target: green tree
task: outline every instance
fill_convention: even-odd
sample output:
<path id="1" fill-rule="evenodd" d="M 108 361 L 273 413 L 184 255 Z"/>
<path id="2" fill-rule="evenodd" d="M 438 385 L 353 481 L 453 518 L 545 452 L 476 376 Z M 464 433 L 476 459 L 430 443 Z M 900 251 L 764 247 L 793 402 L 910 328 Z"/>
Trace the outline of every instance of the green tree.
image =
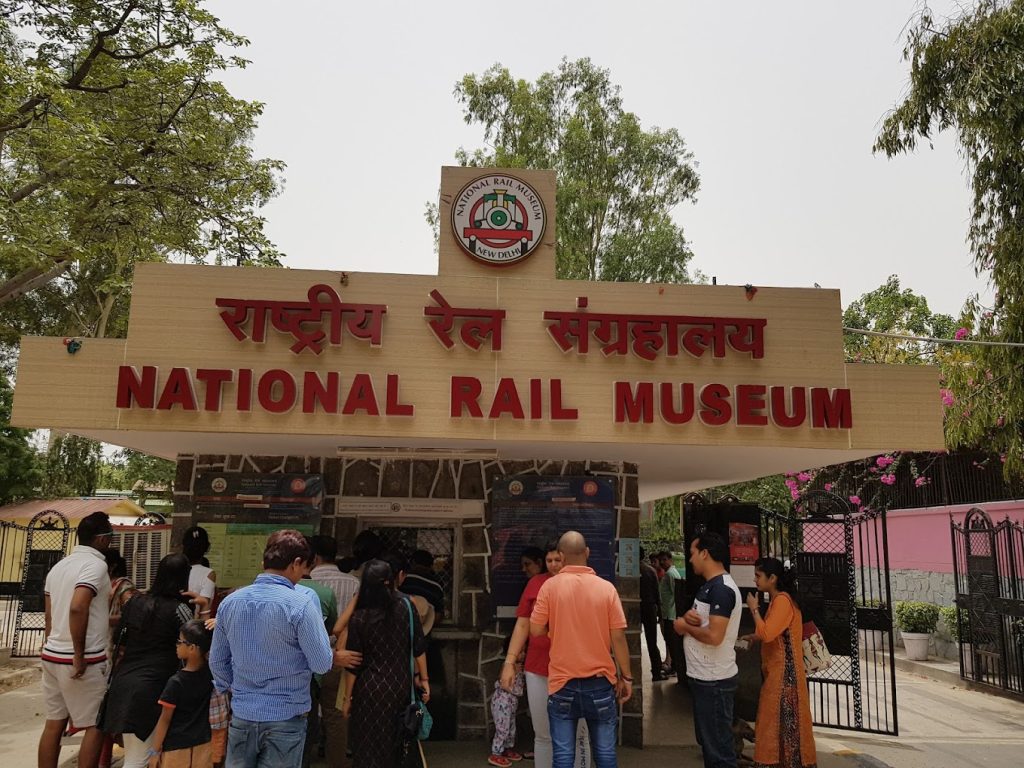
<path id="1" fill-rule="evenodd" d="M 70 434 L 62 434 L 53 438 L 49 449 L 45 457 L 43 469 L 42 495 L 46 498 L 55 498 L 73 496 L 90 496 L 95 494 L 99 478 L 102 459 L 102 444 L 90 439 Z"/>
<path id="2" fill-rule="evenodd" d="M 624 109 L 619 87 L 611 82 L 609 71 L 594 66 L 588 58 L 575 61 L 563 60 L 556 71 L 544 73 L 533 83 L 514 78 L 506 68 L 496 64 L 481 75 L 467 74 L 455 87 L 455 97 L 463 105 L 465 122 L 482 126 L 488 149 L 458 150 L 457 161 L 462 165 L 541 169 L 557 171 L 557 276 L 569 279 L 676 283 L 691 282 L 687 264 L 693 256 L 681 228 L 671 216 L 678 204 L 694 200 L 700 182 L 690 153 L 677 130 L 644 129 L 636 115 Z M 436 210 L 428 206 L 427 221 L 437 224 Z"/>
<path id="3" fill-rule="evenodd" d="M 41 478 L 38 457 L 29 442 L 30 431 L 10 427 L 10 420 L 13 391 L 6 376 L 0 373 L 0 505 L 36 496 Z"/>
<path id="4" fill-rule="evenodd" d="M 124 315 L 133 265 L 138 261 L 180 259 L 198 262 L 278 264 L 278 252 L 265 236 L 259 210 L 277 191 L 281 162 L 254 158 L 249 143 L 263 105 L 234 98 L 215 77 L 230 67 L 246 66 L 236 52 L 248 41 L 227 29 L 196 0 L 53 0 L 49 3 L 0 0 L 0 305 L 64 276 L 55 290 L 38 300 L 52 307 L 70 296 L 68 331 L 91 336 L 108 336 Z"/>
<path id="5" fill-rule="evenodd" d="M 929 309 L 927 299 L 909 289 L 901 289 L 899 276 L 891 275 L 883 285 L 850 303 L 843 315 L 843 327 L 886 333 L 933 338 L 951 338 L 956 327 L 954 319 L 950 315 L 932 313 Z M 936 345 L 931 343 L 851 333 L 844 333 L 844 345 L 848 361 L 895 364 L 915 364 L 933 362 Z"/>
<path id="6" fill-rule="evenodd" d="M 979 0 L 954 17 L 938 19 L 926 5 L 911 25 L 904 54 L 910 69 L 910 84 L 905 96 L 884 122 L 874 148 L 890 156 L 911 152 L 941 130 L 955 131 L 974 191 L 968 240 L 977 271 L 988 274 L 997 292 L 996 306 L 988 311 L 975 299 L 969 303 L 962 320 L 963 327 L 984 340 L 1024 343 L 1024 179 L 1024 93 L 1021 86 L 1024 69 L 1024 0 Z M 1005 454 L 1007 475 L 1024 473 L 1024 378 L 1019 373 L 1024 362 L 1021 348 L 991 346 L 942 353 L 947 386 L 957 401 L 947 413 L 946 436 L 951 447 L 982 445 Z"/>

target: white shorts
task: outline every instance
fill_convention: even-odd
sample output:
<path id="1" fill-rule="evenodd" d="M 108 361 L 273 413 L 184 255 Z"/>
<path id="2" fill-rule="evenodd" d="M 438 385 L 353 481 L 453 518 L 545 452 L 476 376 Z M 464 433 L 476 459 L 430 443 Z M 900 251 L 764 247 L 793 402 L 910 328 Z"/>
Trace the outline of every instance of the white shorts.
<path id="1" fill-rule="evenodd" d="M 42 686 L 46 716 L 47 720 L 63 720 L 69 718 L 74 728 L 88 728 L 96 725 L 98 711 L 106 689 L 107 679 L 107 661 L 89 665 L 81 678 L 73 679 L 74 670 L 73 665 L 41 661 L 42 675 Z"/>

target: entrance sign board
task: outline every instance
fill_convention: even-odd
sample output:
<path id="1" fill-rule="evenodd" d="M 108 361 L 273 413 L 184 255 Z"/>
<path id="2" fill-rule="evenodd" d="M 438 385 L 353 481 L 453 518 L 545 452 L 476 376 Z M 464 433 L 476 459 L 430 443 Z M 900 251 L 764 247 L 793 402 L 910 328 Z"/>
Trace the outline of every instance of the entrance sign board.
<path id="1" fill-rule="evenodd" d="M 609 581 L 615 582 L 615 559 L 614 542 L 616 535 L 615 484 L 605 477 L 556 477 L 518 476 L 501 479 L 493 488 L 491 500 L 491 586 L 496 615 L 500 618 L 513 617 L 526 581 L 521 568 L 521 553 L 526 546 L 544 548 L 548 543 L 570 529 L 583 534 L 590 549 L 589 566 Z"/>
<path id="2" fill-rule="evenodd" d="M 193 521 L 207 529 L 211 544 L 209 555 L 210 567 L 217 573 L 217 587 L 238 587 L 250 584 L 255 576 L 263 571 L 262 558 L 268 536 L 275 531 L 290 528 L 310 536 L 319 533 L 323 488 L 321 475 L 212 473 L 199 473 L 196 478 Z"/>

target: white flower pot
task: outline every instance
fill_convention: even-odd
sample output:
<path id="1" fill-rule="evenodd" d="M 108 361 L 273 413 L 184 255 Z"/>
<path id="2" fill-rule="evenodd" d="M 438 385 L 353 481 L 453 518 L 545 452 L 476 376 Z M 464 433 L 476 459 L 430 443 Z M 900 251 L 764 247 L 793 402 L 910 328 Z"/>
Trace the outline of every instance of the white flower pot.
<path id="1" fill-rule="evenodd" d="M 928 659 L 928 650 L 930 637 L 930 633 L 915 633 L 901 632 L 908 660 L 916 660 L 923 661 Z"/>

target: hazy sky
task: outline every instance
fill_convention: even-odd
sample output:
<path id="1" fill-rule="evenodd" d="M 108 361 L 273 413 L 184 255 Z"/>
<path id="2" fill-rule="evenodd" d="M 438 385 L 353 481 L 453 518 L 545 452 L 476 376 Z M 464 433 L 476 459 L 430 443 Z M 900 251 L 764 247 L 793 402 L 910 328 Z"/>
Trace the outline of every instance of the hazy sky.
<path id="1" fill-rule="evenodd" d="M 226 78 L 234 94 L 266 103 L 255 144 L 258 153 L 286 161 L 285 192 L 266 209 L 271 237 L 285 252 L 290 267 L 414 273 L 436 272 L 431 235 L 421 215 L 426 201 L 436 199 L 441 165 L 452 164 L 457 146 L 477 147 L 483 139 L 479 126 L 466 126 L 451 91 L 461 76 L 500 62 L 516 76 L 532 80 L 566 58 L 590 57 L 621 86 L 625 104 L 645 125 L 679 129 L 699 165 L 701 188 L 697 202 L 675 212 L 695 252 L 694 266 L 721 283 L 841 288 L 844 305 L 898 273 L 903 285 L 927 296 L 933 310 L 957 314 L 968 292 L 986 290 L 985 280 L 975 278 L 965 239 L 969 215 L 969 191 L 953 137 L 944 136 L 915 155 L 891 160 L 870 153 L 880 122 L 907 85 L 907 66 L 901 59 L 905 25 L 917 6 L 916 0 L 862 0 L 858 2 L 623 2 L 559 0 L 501 3 L 377 0 L 370 3 L 216 0 L 209 5 L 229 27 L 251 39 L 249 68 Z M 938 12 L 955 6 L 948 0 L 931 3 Z"/>

